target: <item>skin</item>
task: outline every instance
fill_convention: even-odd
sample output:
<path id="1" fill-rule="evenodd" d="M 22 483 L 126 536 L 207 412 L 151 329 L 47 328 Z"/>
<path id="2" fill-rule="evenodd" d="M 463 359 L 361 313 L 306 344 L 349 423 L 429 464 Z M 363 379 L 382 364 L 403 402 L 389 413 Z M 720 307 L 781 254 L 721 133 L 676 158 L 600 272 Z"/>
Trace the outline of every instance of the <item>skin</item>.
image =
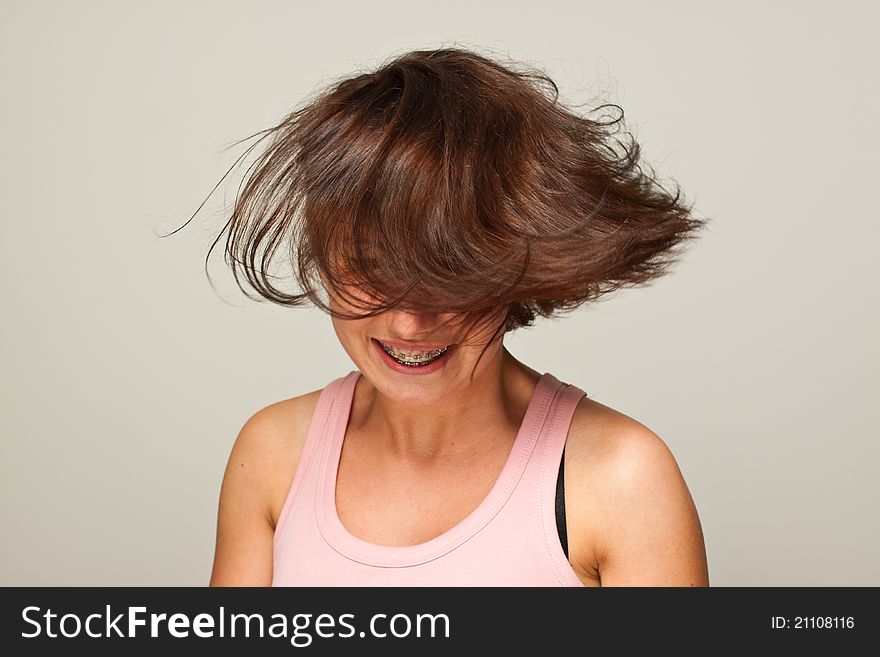
<path id="1" fill-rule="evenodd" d="M 470 382 L 470 373 L 486 340 L 462 335 L 453 315 L 416 315 L 395 308 L 375 317 L 356 320 L 331 320 L 341 344 L 362 373 L 357 384 L 339 466 L 336 491 L 337 513 L 346 529 L 359 538 L 382 545 L 411 545 L 429 540 L 455 526 L 484 500 L 502 469 L 540 374 L 512 357 L 499 338 L 487 348 Z M 708 569 L 701 524 L 692 498 L 670 449 L 656 434 L 636 420 L 584 396 L 574 414 L 566 442 L 565 491 L 570 563 L 584 586 L 709 586 Z M 306 431 L 320 389 L 264 407 L 247 420 L 233 445 L 221 489 L 211 586 L 271 586 L 274 530 L 295 472 Z M 394 373 L 376 356 L 370 337 L 461 345 L 441 370 L 423 377 Z M 331 293 L 331 307 L 350 309 Z"/>

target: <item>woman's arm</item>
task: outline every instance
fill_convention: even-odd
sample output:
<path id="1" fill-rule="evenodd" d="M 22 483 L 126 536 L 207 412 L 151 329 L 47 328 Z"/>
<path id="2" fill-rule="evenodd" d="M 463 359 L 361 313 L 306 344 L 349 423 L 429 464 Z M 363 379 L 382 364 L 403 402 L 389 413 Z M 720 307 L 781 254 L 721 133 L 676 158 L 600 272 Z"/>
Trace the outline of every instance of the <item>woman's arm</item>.
<path id="1" fill-rule="evenodd" d="M 652 431 L 637 421 L 586 397 L 573 422 L 568 442 L 566 472 L 566 495 L 571 491 L 571 501 L 567 505 L 571 518 L 572 555 L 578 570 L 597 578 L 601 586 L 709 586 L 708 569 L 702 529 L 695 505 L 675 459 L 666 444 Z"/>
<path id="2" fill-rule="evenodd" d="M 272 450 L 266 449 L 276 423 L 269 407 L 258 412 L 245 423 L 234 443 L 225 472 L 220 493 L 215 552 L 210 586 L 271 586 L 273 567 L 273 541 L 274 533 L 269 504 L 270 497 L 271 465 L 269 461 Z"/>
<path id="3" fill-rule="evenodd" d="M 605 462 L 603 487 L 605 495 L 600 514 L 601 522 L 596 548 L 601 586 L 709 586 L 708 569 L 703 534 L 695 505 L 675 459 L 666 444 L 655 433 L 637 423 L 620 436 Z"/>

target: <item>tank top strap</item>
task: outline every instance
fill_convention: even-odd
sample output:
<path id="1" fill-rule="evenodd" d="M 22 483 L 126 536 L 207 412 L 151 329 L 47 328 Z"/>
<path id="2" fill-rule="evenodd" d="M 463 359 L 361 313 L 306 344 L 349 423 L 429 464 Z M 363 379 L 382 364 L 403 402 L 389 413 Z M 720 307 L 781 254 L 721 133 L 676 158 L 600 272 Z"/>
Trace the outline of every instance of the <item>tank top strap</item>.
<path id="1" fill-rule="evenodd" d="M 537 482 L 535 500 L 537 505 L 538 529 L 540 538 L 550 559 L 550 564 L 560 582 L 564 585 L 583 586 L 573 571 L 560 544 L 556 520 L 556 491 L 560 462 L 576 408 L 583 397 L 587 395 L 585 391 L 574 385 L 552 378 L 558 385 L 548 413 L 547 422 L 530 464 Z"/>
<path id="2" fill-rule="evenodd" d="M 539 448 L 540 452 L 540 458 L 542 470 L 542 479 L 552 479 L 551 483 L 555 485 L 556 476 L 572 420 L 576 409 L 580 401 L 588 393 L 574 385 L 561 381 L 549 375 L 556 385 L 555 392 L 548 414 L 547 421 Z M 546 473 L 545 478 L 543 469 L 550 468 Z"/>
<path id="3" fill-rule="evenodd" d="M 329 429 L 332 424 L 331 417 L 334 409 L 338 412 L 341 399 L 345 396 L 345 384 L 351 381 L 356 372 L 352 371 L 327 383 L 321 391 L 312 414 L 300 453 L 294 475 L 278 520 L 273 543 L 273 553 L 277 554 L 281 540 L 286 534 L 285 530 L 296 499 L 308 478 L 313 486 L 317 483 L 312 473 L 319 457 Z"/>

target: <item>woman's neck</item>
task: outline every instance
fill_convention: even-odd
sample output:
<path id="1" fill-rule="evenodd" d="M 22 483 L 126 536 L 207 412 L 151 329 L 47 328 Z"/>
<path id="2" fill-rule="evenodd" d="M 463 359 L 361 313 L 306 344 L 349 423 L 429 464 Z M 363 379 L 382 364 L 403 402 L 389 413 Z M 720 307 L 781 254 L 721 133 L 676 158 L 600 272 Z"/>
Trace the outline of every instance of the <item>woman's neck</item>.
<path id="1" fill-rule="evenodd" d="M 475 374 L 472 382 L 468 376 L 463 377 L 464 383 L 437 396 L 435 402 L 413 403 L 385 394 L 361 376 L 356 387 L 349 424 L 349 431 L 367 437 L 373 447 L 400 458 L 422 462 L 461 458 L 491 447 L 498 440 L 508 440 L 515 435 L 529 402 L 532 391 L 540 375 L 515 359 L 502 345 L 491 357 L 488 351 L 484 356 L 484 364 Z"/>

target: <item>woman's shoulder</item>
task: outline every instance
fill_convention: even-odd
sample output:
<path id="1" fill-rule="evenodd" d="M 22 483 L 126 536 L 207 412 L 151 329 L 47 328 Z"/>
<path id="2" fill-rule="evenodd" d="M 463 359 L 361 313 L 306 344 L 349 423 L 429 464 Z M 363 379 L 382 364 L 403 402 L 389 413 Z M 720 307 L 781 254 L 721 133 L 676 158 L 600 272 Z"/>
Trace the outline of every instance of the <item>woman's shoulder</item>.
<path id="1" fill-rule="evenodd" d="M 271 561 L 273 536 L 285 495 L 295 470 L 306 429 L 309 410 L 320 395 L 319 390 L 269 404 L 253 413 L 244 423 L 232 445 L 221 486 L 217 522 L 217 538 L 211 585 L 236 585 L 243 582 L 267 584 L 271 582 Z"/>
<path id="2" fill-rule="evenodd" d="M 631 550 L 631 558 L 654 558 L 658 571 L 640 573 L 644 580 L 675 582 L 693 576 L 702 543 L 702 534 L 693 501 L 676 460 L 666 442 L 645 424 L 611 407 L 585 396 L 575 409 L 566 444 L 566 505 L 572 544 L 580 547 L 575 555 L 582 570 L 607 580 L 626 581 L 632 572 L 620 555 Z M 689 555 L 690 563 L 684 565 L 673 556 L 663 557 L 664 549 L 673 550 L 676 546 Z"/>
<path id="3" fill-rule="evenodd" d="M 323 389 L 319 388 L 302 394 L 270 403 L 253 412 L 243 424 L 232 450 L 240 464 L 250 464 L 254 480 L 259 480 L 272 525 L 275 526 L 295 473 L 308 430 L 309 424 Z"/>
<path id="4" fill-rule="evenodd" d="M 572 475 L 566 479 L 577 485 L 577 489 L 594 500 L 602 499 L 610 502 L 609 496 L 628 493 L 636 483 L 662 485 L 662 479 L 680 475 L 674 456 L 665 441 L 645 424 L 622 412 L 584 395 L 573 414 L 566 443 L 566 472 Z"/>
<path id="5" fill-rule="evenodd" d="M 642 422 L 588 396 L 583 396 L 579 402 L 572 417 L 567 443 L 567 453 L 583 467 L 600 467 L 607 471 L 610 468 L 626 468 L 645 459 L 649 460 L 671 455 L 668 446 L 662 438 Z"/>
<path id="6" fill-rule="evenodd" d="M 243 431 L 247 429 L 249 433 L 253 435 L 258 442 L 277 441 L 283 443 L 287 443 L 299 433 L 295 430 L 303 420 L 311 417 L 323 389 L 322 388 L 270 403 L 253 412 L 244 424 Z"/>

